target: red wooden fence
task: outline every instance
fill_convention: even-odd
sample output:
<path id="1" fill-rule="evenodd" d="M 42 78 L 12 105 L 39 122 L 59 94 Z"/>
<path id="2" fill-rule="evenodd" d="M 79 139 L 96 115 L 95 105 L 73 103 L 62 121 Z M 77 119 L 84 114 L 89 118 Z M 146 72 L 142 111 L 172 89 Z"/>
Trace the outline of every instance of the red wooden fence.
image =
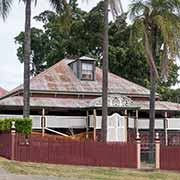
<path id="1" fill-rule="evenodd" d="M 11 134 L 9 133 L 3 133 L 5 134 L 0 134 L 0 156 L 6 157 L 6 158 L 10 159 L 11 157 Z"/>
<path id="2" fill-rule="evenodd" d="M 22 161 L 36 162 L 53 163 L 67 164 L 78 165 L 104 166 L 110 167 L 137 168 L 137 161 L 136 150 L 137 152 L 136 144 L 116 143 L 106 143 L 86 141 L 82 142 L 74 141 L 68 141 L 56 140 L 32 136 L 29 137 L 29 144 L 24 144 L 25 140 L 24 136 L 16 135 L 15 152 L 15 160 Z"/>
<path id="3" fill-rule="evenodd" d="M 180 146 L 165 146 L 161 145 L 160 148 L 160 169 L 171 170 L 180 170 Z"/>

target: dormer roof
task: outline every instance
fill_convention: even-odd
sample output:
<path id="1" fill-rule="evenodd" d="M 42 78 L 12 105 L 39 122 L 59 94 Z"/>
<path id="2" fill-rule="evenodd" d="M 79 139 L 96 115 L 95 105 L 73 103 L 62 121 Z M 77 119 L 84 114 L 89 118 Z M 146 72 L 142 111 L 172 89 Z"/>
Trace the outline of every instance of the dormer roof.
<path id="1" fill-rule="evenodd" d="M 79 60 L 94 61 L 96 61 L 96 59 L 90 57 L 84 56 L 80 57 Z"/>

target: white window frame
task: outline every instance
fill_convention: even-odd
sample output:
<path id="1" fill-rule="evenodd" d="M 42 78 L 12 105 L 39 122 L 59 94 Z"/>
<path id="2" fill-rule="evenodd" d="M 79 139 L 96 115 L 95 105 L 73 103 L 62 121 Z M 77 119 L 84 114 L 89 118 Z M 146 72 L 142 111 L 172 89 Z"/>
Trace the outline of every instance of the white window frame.
<path id="1" fill-rule="evenodd" d="M 81 79 L 84 80 L 93 80 L 94 78 L 94 71 L 93 73 L 94 69 L 93 64 L 94 63 L 82 62 L 81 73 Z M 90 78 L 83 78 L 83 74 L 84 75 L 87 76 L 85 75 L 89 75 L 92 77 Z"/>

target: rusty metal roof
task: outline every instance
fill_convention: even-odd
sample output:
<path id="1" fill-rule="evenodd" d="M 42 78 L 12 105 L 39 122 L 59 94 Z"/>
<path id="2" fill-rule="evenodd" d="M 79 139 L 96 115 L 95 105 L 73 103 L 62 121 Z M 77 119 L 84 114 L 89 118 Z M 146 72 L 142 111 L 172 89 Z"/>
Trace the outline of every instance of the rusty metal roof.
<path id="1" fill-rule="evenodd" d="M 63 108 L 70 108 L 68 109 L 75 108 L 85 108 L 100 107 L 102 106 L 97 103 L 100 102 L 101 102 L 101 98 L 92 99 L 88 99 L 68 98 L 56 98 L 38 97 L 31 97 L 30 99 L 30 103 L 31 107 L 42 107 Z M 179 111 L 180 113 L 180 104 L 170 102 L 160 101 L 156 101 L 156 110 L 159 111 Z M 13 97 L 8 97 L 4 99 L 0 100 L 0 107 L 7 106 L 5 107 L 12 106 L 23 106 L 23 97 L 21 96 L 11 96 Z M 130 104 L 132 105 L 128 106 L 124 106 L 125 108 L 129 108 L 132 107 L 136 108 L 140 108 L 140 110 L 149 110 L 149 101 L 131 101 Z M 110 107 L 116 107 L 116 105 L 117 100 L 115 99 L 116 102 L 113 102 L 113 106 L 110 105 L 112 104 L 107 105 Z M 123 106 L 122 105 L 122 107 L 118 106 L 117 107 L 122 108 Z"/>
<path id="2" fill-rule="evenodd" d="M 73 72 L 71 68 L 67 65 L 67 59 L 59 62 L 43 72 L 31 79 L 30 86 L 31 90 L 46 91 L 70 92 L 77 93 L 97 93 L 101 94 L 102 92 L 102 71 L 101 69 L 96 67 L 96 76 L 95 81 L 87 81 L 83 80 L 83 81 L 79 80 Z M 139 85 L 129 81 L 114 74 L 110 73 L 109 74 L 109 93 L 113 94 L 136 95 L 145 96 L 149 96 L 149 90 Z M 23 88 L 23 86 L 21 85 L 13 90 L 12 92 L 19 90 Z"/>
<path id="3" fill-rule="evenodd" d="M 101 97 L 91 100 L 93 99 L 89 99 L 69 98 L 61 98 L 37 97 L 31 97 L 30 99 L 30 103 L 31 107 L 42 107 L 63 108 L 93 108 L 102 107 L 102 99 Z M 109 99 L 108 107 L 128 108 L 138 108 L 133 102 L 133 101 L 128 98 L 124 96 L 109 96 L 108 101 Z M 0 107 L 5 106 L 23 106 L 23 97 L 21 96 L 11 96 L 13 97 L 8 97 L 4 99 L 0 100 Z"/>
<path id="4" fill-rule="evenodd" d="M 155 109 L 158 111 L 179 111 L 180 113 L 180 104 L 176 103 L 169 102 L 165 101 L 156 101 L 155 105 Z M 135 101 L 136 104 L 139 105 L 141 110 L 149 110 L 149 101 Z"/>
<path id="5" fill-rule="evenodd" d="M 31 107 L 44 107 L 61 108 L 84 108 L 88 107 L 89 99 L 83 100 L 85 99 L 81 99 L 65 98 L 54 98 L 36 97 L 31 97 L 30 99 L 30 103 Z M 2 100 L 0 100 L 0 106 L 23 106 L 23 97 L 21 96 L 16 96 L 12 97 L 9 97 Z"/>
<path id="6" fill-rule="evenodd" d="M 0 87 L 0 97 L 3 96 L 9 92 L 4 89 L 5 88 Z"/>

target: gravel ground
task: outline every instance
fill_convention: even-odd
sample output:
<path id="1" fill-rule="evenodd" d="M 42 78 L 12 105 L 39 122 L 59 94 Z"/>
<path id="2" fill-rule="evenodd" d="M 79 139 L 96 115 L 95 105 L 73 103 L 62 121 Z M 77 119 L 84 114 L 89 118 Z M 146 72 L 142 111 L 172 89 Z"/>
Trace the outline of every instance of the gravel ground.
<path id="1" fill-rule="evenodd" d="M 0 180 L 78 180 L 80 179 L 64 178 L 59 178 L 51 176 L 47 177 L 48 176 L 40 176 L 24 175 L 16 175 L 8 173 L 7 171 L 2 168 L 0 168 Z"/>

